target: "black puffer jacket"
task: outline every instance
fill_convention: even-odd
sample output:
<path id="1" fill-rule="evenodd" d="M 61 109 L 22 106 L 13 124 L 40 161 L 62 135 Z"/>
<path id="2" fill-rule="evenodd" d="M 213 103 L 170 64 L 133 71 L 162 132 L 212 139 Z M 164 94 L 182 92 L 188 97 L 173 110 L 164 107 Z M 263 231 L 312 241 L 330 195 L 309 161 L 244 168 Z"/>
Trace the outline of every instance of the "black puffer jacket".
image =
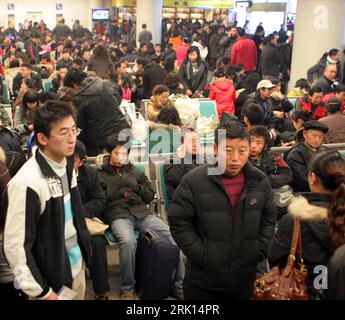
<path id="1" fill-rule="evenodd" d="M 289 150 L 286 155 L 284 155 L 287 163 L 291 170 L 293 175 L 293 179 L 292 186 L 295 192 L 309 192 L 310 190 L 308 182 L 308 171 L 309 173 L 308 167 L 310 160 L 315 153 L 326 150 L 326 148 L 322 146 L 317 150 L 313 150 L 307 147 L 304 142 L 303 142 L 296 145 Z"/>
<path id="2" fill-rule="evenodd" d="M 100 176 L 98 170 L 87 165 L 83 165 L 83 166 L 79 168 L 78 173 L 77 179 L 78 187 L 83 205 L 84 210 L 87 217 L 97 217 L 102 219 L 102 215 L 105 208 L 106 200 L 105 193 L 101 185 Z"/>
<path id="3" fill-rule="evenodd" d="M 184 85 L 185 90 L 190 89 L 194 94 L 196 90 L 202 93 L 205 89 L 205 86 L 207 82 L 208 74 L 208 65 L 205 61 L 201 60 L 199 63 L 199 68 L 196 74 L 194 76 L 193 74 L 193 70 L 192 65 L 189 61 L 187 58 L 183 63 L 180 68 L 179 75 L 181 83 Z"/>
<path id="4" fill-rule="evenodd" d="M 152 62 L 145 66 L 143 76 L 143 86 L 144 90 L 145 98 L 148 99 L 152 96 L 152 91 L 156 85 L 159 85 L 165 83 L 166 76 L 167 76 L 166 72 L 161 66 L 156 63 Z"/>
<path id="5" fill-rule="evenodd" d="M 271 184 L 272 188 L 279 188 L 285 185 L 289 185 L 292 181 L 292 173 L 290 169 L 286 163 L 281 156 L 275 155 L 274 153 L 264 150 L 257 161 L 249 157 L 249 161 L 256 167 L 265 173 L 268 177 Z"/>
<path id="6" fill-rule="evenodd" d="M 283 217 L 280 221 L 278 230 L 272 242 L 269 253 L 269 260 L 271 267 L 278 264 L 283 266 L 286 264 L 288 255 L 289 255 L 294 223 L 293 217 L 300 219 L 301 223 L 302 253 L 302 257 L 308 270 L 308 275 L 307 282 L 310 298 L 315 298 L 317 293 L 313 285 L 313 280 L 317 274 L 314 274 L 314 267 L 320 265 L 327 266 L 329 260 L 332 254 L 329 238 L 329 230 L 327 222 L 329 204 L 330 200 L 330 196 L 326 194 L 310 193 L 306 193 L 301 196 L 294 199 L 289 207 L 289 214 Z"/>
<path id="7" fill-rule="evenodd" d="M 181 182 L 183 177 L 190 171 L 197 167 L 196 159 L 191 159 L 190 157 L 188 164 L 185 163 L 185 158 L 181 158 L 177 160 L 181 163 L 176 162 L 176 159 L 173 159 L 170 164 L 165 164 L 164 167 L 164 176 L 166 184 L 166 188 L 167 196 L 171 202 L 175 191 L 178 186 Z"/>
<path id="8" fill-rule="evenodd" d="M 273 76 L 279 78 L 280 73 L 281 69 L 284 64 L 283 58 L 282 57 L 278 49 L 278 47 L 272 44 L 267 44 L 263 49 L 261 55 L 261 62 L 262 74 L 264 75 L 268 75 Z"/>
<path id="9" fill-rule="evenodd" d="M 149 180 L 145 174 L 130 163 L 121 168 L 119 172 L 111 165 L 107 164 L 102 167 L 101 174 L 101 183 L 103 188 L 106 192 L 107 201 L 104 215 L 105 222 L 109 224 L 118 219 L 127 219 L 131 215 L 135 216 L 138 219 L 142 219 L 152 213 L 149 210 L 146 205 L 148 204 L 154 199 L 155 193 Z"/>
<path id="10" fill-rule="evenodd" d="M 110 135 L 118 132 L 125 128 L 129 128 L 128 124 L 120 110 L 118 102 L 114 85 L 109 81 L 103 80 L 97 77 L 89 77 L 84 80 L 81 87 L 77 93 L 76 92 L 74 103 L 77 109 L 77 125 L 82 131 L 78 138 L 85 144 L 89 156 L 95 156 L 102 152 L 106 142 L 106 140 Z"/>
<path id="11" fill-rule="evenodd" d="M 233 219 L 231 204 L 222 183 L 221 176 L 209 175 L 207 170 L 212 166 L 204 165 L 199 167 L 188 173 L 183 179 L 175 193 L 169 211 L 168 217 L 172 235 L 177 244 L 188 258 L 186 268 L 186 279 L 201 289 L 220 292 L 233 293 L 252 284 L 254 280 L 257 263 L 262 259 L 267 256 L 268 246 L 272 238 L 276 221 L 276 207 L 272 200 L 273 194 L 268 180 L 265 174 L 248 163 L 244 166 L 245 185 Z"/>

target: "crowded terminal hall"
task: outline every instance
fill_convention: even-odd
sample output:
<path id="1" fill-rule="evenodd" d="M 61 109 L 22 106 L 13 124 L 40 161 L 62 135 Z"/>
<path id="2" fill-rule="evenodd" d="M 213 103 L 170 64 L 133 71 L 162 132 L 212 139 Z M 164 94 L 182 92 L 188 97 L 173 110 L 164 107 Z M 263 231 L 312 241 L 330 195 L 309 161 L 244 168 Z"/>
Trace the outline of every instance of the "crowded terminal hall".
<path id="1" fill-rule="evenodd" d="M 308 0 L 246 1 L 197 0 L 181 1 L 157 0 L 45 0 L 14 0 L 10 3 L 0 2 L 0 295 L 3 300 L 213 300 L 345 300 L 345 0 Z"/>

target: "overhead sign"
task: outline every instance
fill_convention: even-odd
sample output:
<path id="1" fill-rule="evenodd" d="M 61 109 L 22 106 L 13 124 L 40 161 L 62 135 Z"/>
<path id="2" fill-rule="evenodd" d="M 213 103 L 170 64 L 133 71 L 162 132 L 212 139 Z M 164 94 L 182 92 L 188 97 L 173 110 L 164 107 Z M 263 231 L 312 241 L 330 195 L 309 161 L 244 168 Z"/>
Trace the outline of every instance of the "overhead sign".
<path id="1" fill-rule="evenodd" d="M 187 8 L 185 7 L 192 8 L 234 8 L 235 2 L 235 0 L 163 0 L 163 7 L 168 7 Z M 132 6 L 136 6 L 136 1 L 138 0 L 112 0 L 112 5 L 115 6 L 127 6 L 131 7 Z"/>
<path id="2" fill-rule="evenodd" d="M 13 3 L 8 3 L 7 8 L 8 6 L 8 11 L 14 11 L 15 9 L 15 4 Z"/>
<path id="3" fill-rule="evenodd" d="M 63 4 L 61 3 L 56 3 L 56 10 L 60 11 L 63 10 Z"/>

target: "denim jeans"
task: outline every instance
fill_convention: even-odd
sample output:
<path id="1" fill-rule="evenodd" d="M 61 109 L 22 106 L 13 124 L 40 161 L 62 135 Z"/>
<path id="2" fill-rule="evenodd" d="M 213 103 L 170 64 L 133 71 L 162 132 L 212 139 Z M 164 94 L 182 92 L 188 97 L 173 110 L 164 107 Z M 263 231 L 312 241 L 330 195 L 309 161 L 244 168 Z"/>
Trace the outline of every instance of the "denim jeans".
<path id="1" fill-rule="evenodd" d="M 121 291 L 125 293 L 135 291 L 135 257 L 137 242 L 134 233 L 134 229 L 138 230 L 146 228 L 151 228 L 152 230 L 161 232 L 171 240 L 175 244 L 170 233 L 169 226 L 160 219 L 152 215 L 146 216 L 146 218 L 139 220 L 132 216 L 127 219 L 120 219 L 116 220 L 111 223 L 111 229 L 119 241 L 120 251 L 120 261 L 121 283 Z M 178 267 L 175 285 L 176 291 L 183 291 L 183 285 L 185 270 L 184 264 L 182 260 L 182 254 L 180 254 L 180 261 Z"/>

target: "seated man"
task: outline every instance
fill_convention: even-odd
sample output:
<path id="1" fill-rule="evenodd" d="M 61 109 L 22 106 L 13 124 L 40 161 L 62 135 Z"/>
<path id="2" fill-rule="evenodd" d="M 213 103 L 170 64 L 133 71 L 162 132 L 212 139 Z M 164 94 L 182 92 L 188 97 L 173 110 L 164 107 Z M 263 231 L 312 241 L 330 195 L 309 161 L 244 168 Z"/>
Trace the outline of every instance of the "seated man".
<path id="1" fill-rule="evenodd" d="M 177 158 L 172 159 L 171 163 L 164 165 L 164 176 L 166 184 L 167 196 L 171 202 L 174 192 L 180 183 L 185 174 L 198 166 L 202 159 L 199 160 L 200 144 L 200 139 L 199 135 L 196 131 L 189 129 L 182 131 L 181 138 L 181 145 L 176 153 L 178 153 Z"/>
<path id="2" fill-rule="evenodd" d="M 327 111 L 323 102 L 322 101 L 323 97 L 323 93 L 322 88 L 315 86 L 310 89 L 309 95 L 303 97 L 297 100 L 296 103 L 295 109 L 298 110 L 311 111 L 312 113 L 312 119 L 314 120 L 318 120 L 326 116 L 327 115 Z"/>
<path id="3" fill-rule="evenodd" d="M 85 214 L 85 216 L 89 218 L 96 217 L 102 220 L 102 215 L 104 211 L 106 202 L 105 194 L 100 182 L 99 174 L 97 170 L 85 164 L 87 155 L 85 145 L 81 142 L 77 140 L 74 156 L 74 168 L 77 173 L 77 182 Z M 107 293 L 110 289 L 108 281 L 108 266 L 106 248 L 107 241 L 104 236 L 91 236 L 92 253 L 90 264 L 90 275 L 93 282 L 93 286 L 96 296 L 96 300 L 108 300 Z"/>
<path id="4" fill-rule="evenodd" d="M 107 202 L 104 214 L 104 221 L 111 226 L 112 231 L 119 241 L 120 249 L 121 293 L 120 300 L 133 300 L 137 298 L 135 291 L 135 267 L 136 241 L 134 230 L 149 228 L 161 232 L 173 242 L 168 225 L 154 215 L 146 206 L 153 200 L 155 194 L 151 184 L 147 176 L 128 161 L 128 156 L 130 148 L 130 141 L 122 141 L 118 135 L 113 135 L 108 138 L 106 149 L 110 155 L 106 163 L 102 166 L 101 173 L 106 194 Z M 184 265 L 181 258 L 180 260 L 175 285 L 176 297 L 183 298 Z"/>
<path id="5" fill-rule="evenodd" d="M 270 135 L 268 129 L 263 126 L 259 125 L 253 127 L 249 132 L 251 139 L 250 146 L 250 150 L 249 161 L 256 167 L 265 173 L 268 177 L 272 188 L 276 189 L 281 187 L 285 185 L 289 185 L 292 181 L 292 174 L 290 169 L 286 163 L 280 155 L 276 155 L 268 151 L 267 145 L 270 140 Z"/>
<path id="6" fill-rule="evenodd" d="M 308 181 L 308 168 L 309 162 L 312 156 L 317 153 L 326 149 L 322 145 L 325 135 L 329 130 L 328 126 L 320 122 L 313 120 L 305 122 L 303 134 L 304 141 L 297 144 L 288 151 L 285 157 L 287 163 L 291 169 L 293 175 L 293 179 L 292 186 L 295 192 L 310 192 Z"/>

